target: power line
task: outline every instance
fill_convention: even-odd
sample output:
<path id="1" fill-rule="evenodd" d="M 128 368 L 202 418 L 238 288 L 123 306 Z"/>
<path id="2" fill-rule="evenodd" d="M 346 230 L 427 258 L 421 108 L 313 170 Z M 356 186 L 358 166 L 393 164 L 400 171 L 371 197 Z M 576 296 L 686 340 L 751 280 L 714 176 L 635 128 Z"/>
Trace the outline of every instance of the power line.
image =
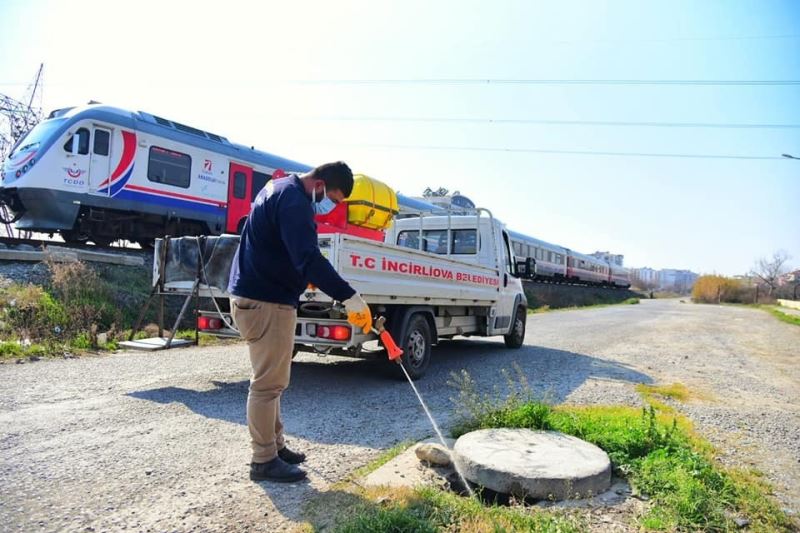
<path id="1" fill-rule="evenodd" d="M 416 145 L 384 144 L 358 143 L 312 143 L 334 146 L 343 146 L 382 149 L 420 150 L 441 151 L 501 152 L 510 153 L 527 153 L 565 155 L 594 156 L 628 157 L 668 158 L 703 159 L 732 160 L 785 160 L 780 156 L 759 156 L 711 154 L 659 153 L 573 150 L 538 149 L 530 148 L 458 146 Z"/>
<path id="2" fill-rule="evenodd" d="M 301 79 L 280 81 L 275 79 L 275 83 L 281 83 L 307 85 L 590 85 L 613 86 L 642 86 L 653 85 L 676 86 L 789 86 L 800 85 L 800 80 L 742 80 L 658 79 L 522 79 L 488 78 L 419 78 L 399 79 Z"/>
<path id="3" fill-rule="evenodd" d="M 314 121 L 371 122 L 441 123 L 468 123 L 491 124 L 529 124 L 552 125 L 581 126 L 645 127 L 692 128 L 747 129 L 795 129 L 800 128 L 800 124 L 737 123 L 669 122 L 646 121 L 642 122 L 628 121 L 590 121 L 568 120 L 532 119 L 487 118 L 453 117 L 384 117 L 376 116 L 370 117 L 333 116 L 329 117 L 278 117 L 287 120 Z"/>
<path id="4" fill-rule="evenodd" d="M 619 43 L 623 44 L 634 43 L 663 42 L 707 41 L 755 40 L 790 39 L 800 39 L 800 34 L 779 34 L 777 35 L 728 36 L 690 37 L 673 37 L 657 38 L 635 39 L 597 39 L 575 40 L 556 40 L 552 41 L 542 40 L 534 40 L 533 43 L 538 44 L 571 44 L 594 43 Z"/>

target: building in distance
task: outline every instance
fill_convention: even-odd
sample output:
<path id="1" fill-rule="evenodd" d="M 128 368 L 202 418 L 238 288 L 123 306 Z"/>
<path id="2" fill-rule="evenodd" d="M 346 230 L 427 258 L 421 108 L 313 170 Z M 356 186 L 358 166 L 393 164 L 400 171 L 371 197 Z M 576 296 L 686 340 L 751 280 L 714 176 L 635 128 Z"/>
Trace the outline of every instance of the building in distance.
<path id="1" fill-rule="evenodd" d="M 624 258 L 624 254 L 613 254 L 607 251 L 597 251 L 589 255 L 604 261 L 616 266 L 623 267 Z"/>

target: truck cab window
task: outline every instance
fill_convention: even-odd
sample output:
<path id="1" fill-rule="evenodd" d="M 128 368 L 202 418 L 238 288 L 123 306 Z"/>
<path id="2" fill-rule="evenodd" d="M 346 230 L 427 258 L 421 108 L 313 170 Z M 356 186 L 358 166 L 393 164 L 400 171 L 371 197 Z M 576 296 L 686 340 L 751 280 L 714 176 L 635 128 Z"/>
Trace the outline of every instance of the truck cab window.
<path id="1" fill-rule="evenodd" d="M 70 137 L 64 145 L 64 150 L 69 153 L 73 153 L 74 143 L 75 138 L 77 135 L 77 153 L 81 155 L 85 155 L 89 153 L 89 144 L 90 134 L 88 128 L 79 128 L 76 133 L 70 136 Z"/>
<path id="2" fill-rule="evenodd" d="M 512 261 L 512 255 L 510 250 L 508 234 L 504 231 L 502 232 L 503 238 L 503 253 L 504 257 L 505 265 L 507 272 L 513 274 L 514 272 Z"/>

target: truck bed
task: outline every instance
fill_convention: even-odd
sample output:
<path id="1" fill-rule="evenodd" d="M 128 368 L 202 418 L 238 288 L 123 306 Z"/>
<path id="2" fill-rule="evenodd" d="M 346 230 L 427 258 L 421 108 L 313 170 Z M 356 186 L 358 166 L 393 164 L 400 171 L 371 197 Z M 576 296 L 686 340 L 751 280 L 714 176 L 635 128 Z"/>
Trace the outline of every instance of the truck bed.
<path id="1" fill-rule="evenodd" d="M 320 235 L 320 248 L 339 273 L 359 291 L 370 304 L 406 304 L 491 306 L 498 298 L 502 274 L 497 270 L 454 258 L 364 239 L 344 234 Z M 319 291 L 309 290 L 301 297 L 301 301 L 327 301 L 327 297 Z"/>
<path id="2" fill-rule="evenodd" d="M 498 270 L 454 258 L 369 240 L 343 234 L 326 234 L 319 236 L 321 250 L 339 273 L 361 293 L 370 304 L 406 304 L 492 306 L 498 299 L 503 275 Z M 231 263 L 238 245 L 239 235 L 223 235 L 218 237 L 189 237 L 157 239 L 154 257 L 154 281 L 163 275 L 165 293 L 185 294 L 190 292 L 198 272 L 203 282 L 199 285 L 200 296 L 227 297 L 227 282 Z M 312 301 L 324 302 L 331 300 L 319 290 L 309 289 L 301 297 L 301 302 Z"/>

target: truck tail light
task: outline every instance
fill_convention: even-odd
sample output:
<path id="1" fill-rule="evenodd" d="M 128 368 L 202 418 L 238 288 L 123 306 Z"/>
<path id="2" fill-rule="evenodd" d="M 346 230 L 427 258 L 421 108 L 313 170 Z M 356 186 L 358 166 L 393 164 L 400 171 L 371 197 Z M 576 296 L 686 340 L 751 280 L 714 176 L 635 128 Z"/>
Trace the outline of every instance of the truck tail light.
<path id="1" fill-rule="evenodd" d="M 340 341 L 349 340 L 351 335 L 351 330 L 349 326 L 339 325 L 318 325 L 316 331 L 317 337 Z"/>
<path id="2" fill-rule="evenodd" d="M 204 316 L 200 316 L 198 319 L 198 330 L 218 330 L 222 328 L 223 323 L 221 319 L 212 317 Z"/>

